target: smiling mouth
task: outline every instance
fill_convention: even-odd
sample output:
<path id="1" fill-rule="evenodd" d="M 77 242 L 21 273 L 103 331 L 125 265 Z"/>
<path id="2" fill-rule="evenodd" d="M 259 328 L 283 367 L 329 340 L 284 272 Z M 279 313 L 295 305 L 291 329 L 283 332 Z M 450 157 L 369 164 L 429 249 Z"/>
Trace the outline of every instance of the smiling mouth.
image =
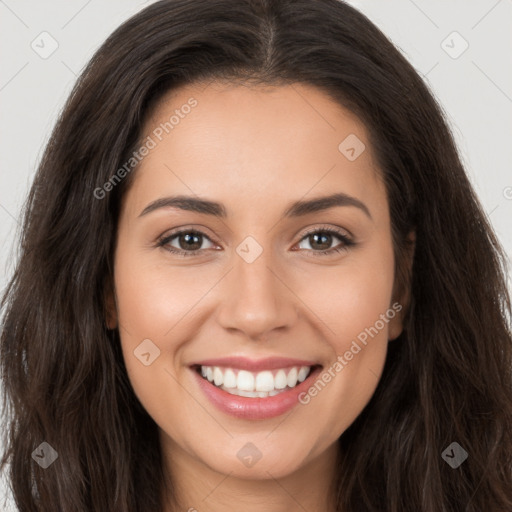
<path id="1" fill-rule="evenodd" d="M 253 398 L 262 398 L 271 397 L 293 389 L 309 377 L 315 369 L 320 367 L 320 365 L 305 366 L 293 366 L 255 372 L 229 367 L 195 365 L 194 369 L 202 378 L 218 388 L 232 395 Z"/>

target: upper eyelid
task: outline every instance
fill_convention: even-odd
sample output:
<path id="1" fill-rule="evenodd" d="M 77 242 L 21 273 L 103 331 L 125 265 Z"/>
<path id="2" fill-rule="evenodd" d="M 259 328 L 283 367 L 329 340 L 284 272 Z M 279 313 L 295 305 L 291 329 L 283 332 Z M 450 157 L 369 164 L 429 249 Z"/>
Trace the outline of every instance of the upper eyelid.
<path id="1" fill-rule="evenodd" d="M 328 226 L 321 226 L 319 227 L 308 228 L 302 235 L 301 240 L 305 237 L 313 233 L 326 231 L 338 236 L 343 236 L 347 238 L 353 239 L 355 237 L 347 229 L 338 227 Z"/>

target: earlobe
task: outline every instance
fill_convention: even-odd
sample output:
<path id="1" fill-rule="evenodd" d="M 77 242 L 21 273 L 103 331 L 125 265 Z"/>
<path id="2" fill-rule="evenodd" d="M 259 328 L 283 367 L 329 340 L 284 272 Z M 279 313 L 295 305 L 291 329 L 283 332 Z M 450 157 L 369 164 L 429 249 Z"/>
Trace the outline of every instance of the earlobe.
<path id="1" fill-rule="evenodd" d="M 394 317 L 389 321 L 388 332 L 388 340 L 392 341 L 399 337 L 403 330 L 403 314 L 402 316 L 403 307 L 400 307 L 400 311 L 398 311 L 398 307 L 393 308 L 396 312 Z M 397 302 L 395 302 L 394 305 L 403 306 Z"/>

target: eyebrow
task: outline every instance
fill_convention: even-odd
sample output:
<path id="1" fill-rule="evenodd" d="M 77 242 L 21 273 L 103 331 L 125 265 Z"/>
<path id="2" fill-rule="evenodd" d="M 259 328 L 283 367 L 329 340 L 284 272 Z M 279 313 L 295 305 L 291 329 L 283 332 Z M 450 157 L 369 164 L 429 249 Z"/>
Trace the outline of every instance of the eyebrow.
<path id="1" fill-rule="evenodd" d="M 308 200 L 300 200 L 293 203 L 285 210 L 283 217 L 288 218 L 292 218 L 299 217 L 337 207 L 351 206 L 360 209 L 372 220 L 372 217 L 368 208 L 363 202 L 352 196 L 342 193 L 336 193 L 331 195 L 319 197 Z M 159 209 L 171 207 L 208 215 L 224 219 L 227 217 L 227 211 L 223 204 L 209 200 L 190 196 L 180 195 L 175 196 L 163 197 L 156 200 L 147 205 L 139 215 L 141 217 Z"/>

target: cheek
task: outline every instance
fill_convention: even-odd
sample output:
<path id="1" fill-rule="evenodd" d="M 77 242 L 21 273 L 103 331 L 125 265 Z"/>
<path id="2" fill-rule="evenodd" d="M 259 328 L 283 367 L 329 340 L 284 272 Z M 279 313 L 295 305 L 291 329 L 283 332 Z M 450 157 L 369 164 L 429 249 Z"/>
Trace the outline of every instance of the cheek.
<path id="1" fill-rule="evenodd" d="M 324 268 L 319 267 L 298 278 L 298 294 L 313 311 L 324 326 L 322 331 L 337 355 L 349 349 L 350 342 L 367 329 L 372 327 L 390 307 L 391 303 L 394 277 L 394 260 L 392 248 L 389 243 L 383 243 L 374 249 L 351 253 L 340 265 Z M 382 337 L 387 338 L 388 323 L 379 322 L 378 327 Z"/>
<path id="2" fill-rule="evenodd" d="M 213 269 L 213 265 L 192 265 L 187 263 L 180 266 L 167 264 L 164 257 L 150 257 L 135 247 L 125 247 L 116 258 L 115 274 L 118 320 L 122 349 L 128 376 L 137 397 L 151 416 L 163 425 L 170 411 L 179 411 L 180 416 L 186 415 L 185 410 L 198 415 L 197 407 L 178 383 L 185 378 L 184 352 L 200 328 L 207 320 L 212 308 L 206 305 L 206 297 L 226 270 Z M 139 350 L 142 342 L 148 344 L 150 353 L 154 344 L 159 355 L 146 367 L 137 355 L 148 352 Z M 168 432 L 175 432 L 176 423 L 165 426 Z"/>
<path id="3" fill-rule="evenodd" d="M 390 303 L 392 297 L 394 260 L 391 244 L 381 244 L 379 250 L 365 253 L 333 271 L 330 278 L 317 281 L 318 285 L 311 288 L 307 300 L 324 325 L 323 331 L 332 351 L 332 358 L 301 400 L 312 419 L 323 415 L 325 431 L 340 434 L 355 420 L 372 396 L 378 384 L 385 361 L 387 350 L 389 322 L 396 314 Z M 334 407 L 326 407 L 326 404 L 340 404 Z"/>
<path id="4" fill-rule="evenodd" d="M 215 284 L 215 276 L 202 271 L 197 267 L 176 267 L 172 268 L 164 263 L 153 263 L 143 256 L 124 257 L 119 259 L 116 266 L 116 288 L 119 323 L 121 327 L 125 327 L 126 332 L 158 339 L 166 338 L 167 342 L 172 338 L 172 330 L 189 314 L 193 314 L 194 307 L 205 293 Z"/>
<path id="5" fill-rule="evenodd" d="M 162 390 L 166 388 L 166 396 L 172 399 L 175 391 L 172 377 L 168 372 L 174 373 L 171 360 L 179 354 L 180 339 L 172 334 L 180 327 L 179 321 L 184 318 L 193 303 L 194 292 L 180 280 L 173 279 L 165 275 L 165 269 L 151 262 L 135 249 L 119 250 L 115 265 L 115 280 L 118 322 L 122 349 L 127 372 L 135 393 L 153 417 L 158 416 L 158 408 L 166 406 L 158 397 L 162 397 Z"/>

